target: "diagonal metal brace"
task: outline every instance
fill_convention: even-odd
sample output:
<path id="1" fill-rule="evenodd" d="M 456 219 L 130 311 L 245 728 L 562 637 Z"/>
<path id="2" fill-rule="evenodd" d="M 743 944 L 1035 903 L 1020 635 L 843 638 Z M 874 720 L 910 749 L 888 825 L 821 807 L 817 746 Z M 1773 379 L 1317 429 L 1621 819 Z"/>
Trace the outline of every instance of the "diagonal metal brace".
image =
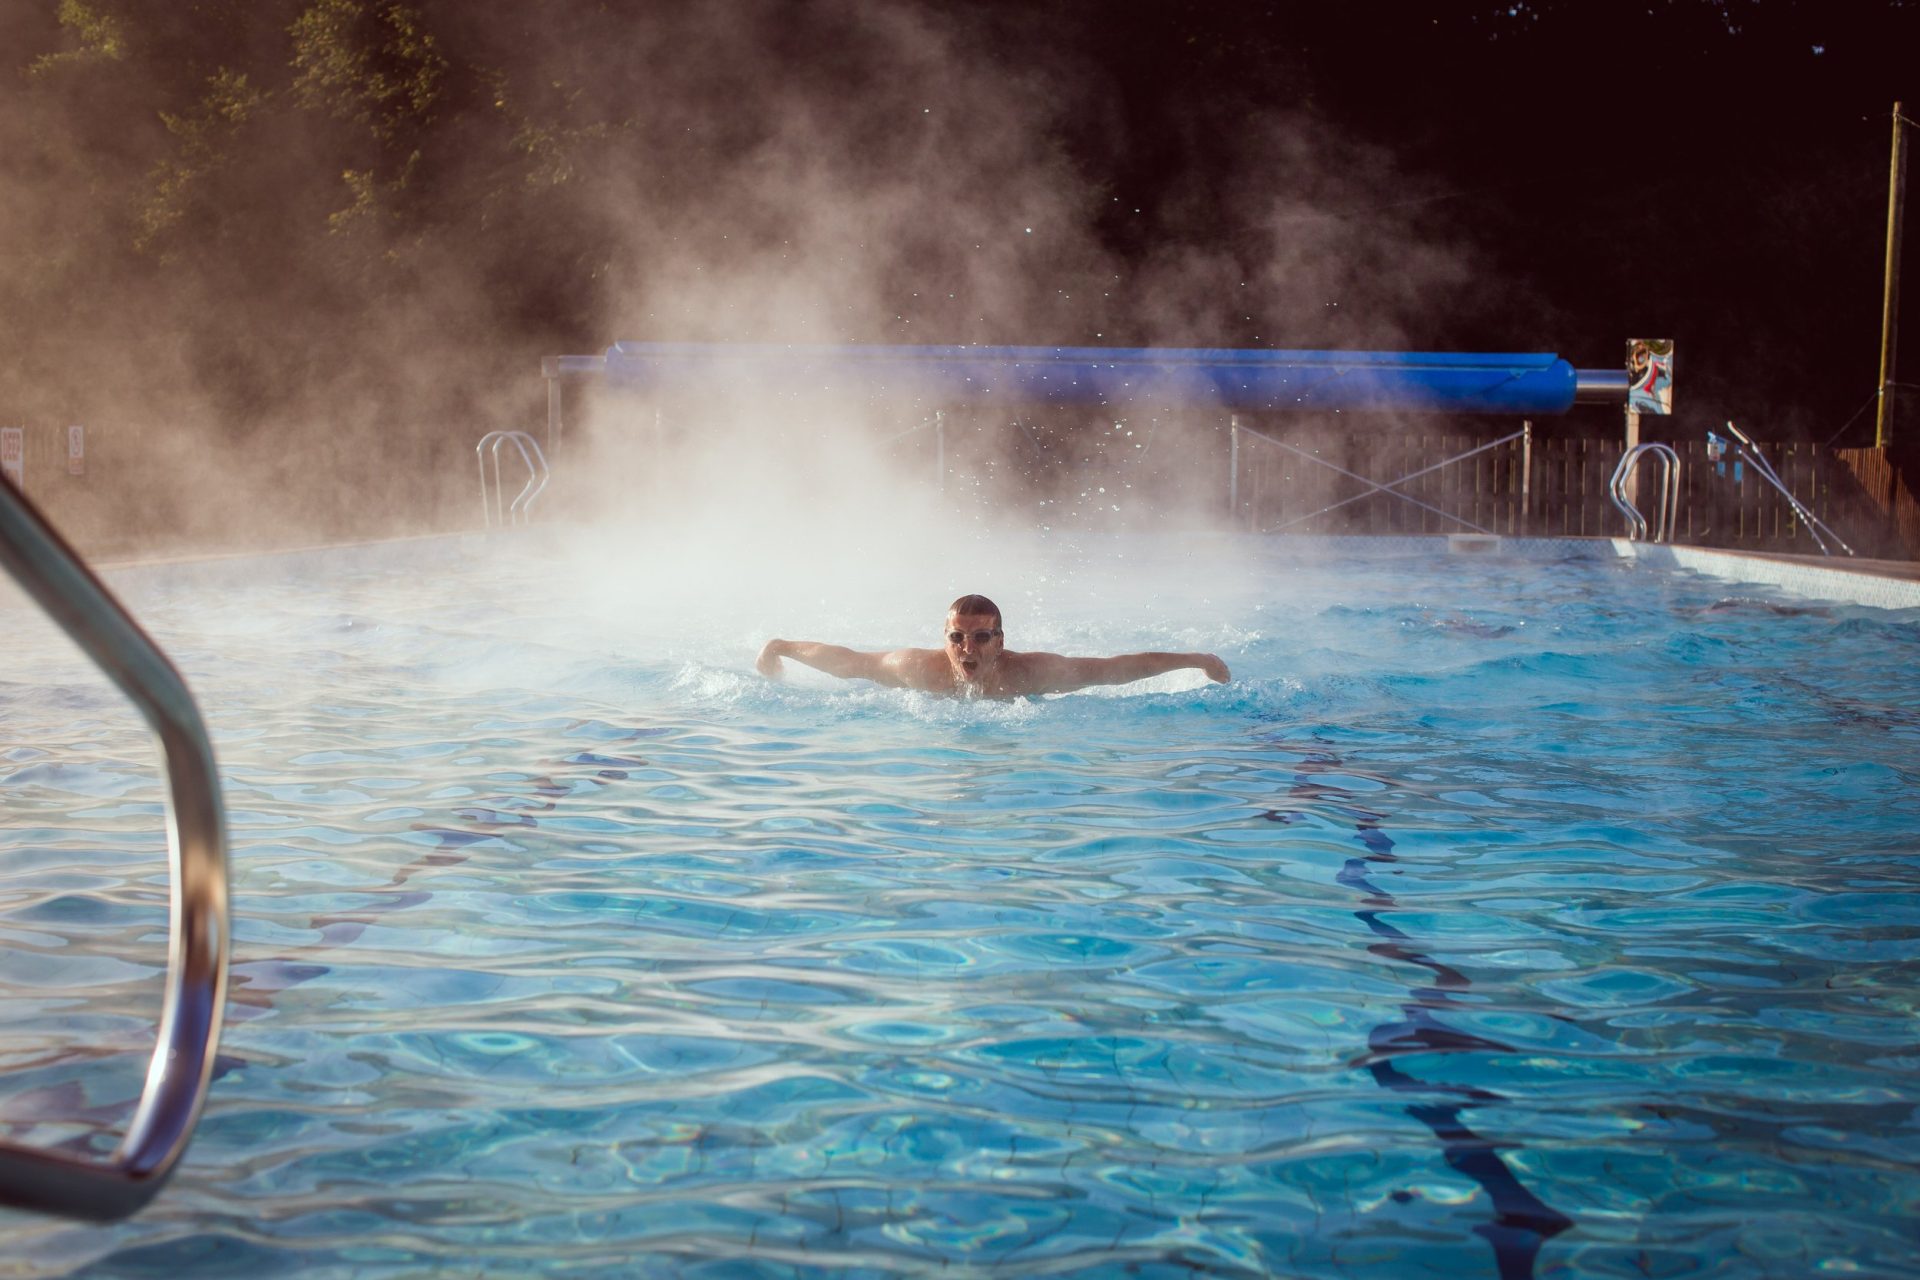
<path id="1" fill-rule="evenodd" d="M 1523 437 L 1527 431 L 1515 432 L 1385 483 L 1375 481 L 1266 434 L 1244 427 L 1240 430 L 1314 463 L 1369 486 L 1362 492 L 1340 500 L 1308 514 L 1296 517 L 1264 532 L 1277 532 L 1383 491 L 1432 513 L 1483 534 L 1491 534 L 1489 530 L 1450 512 L 1445 511 L 1398 490 L 1397 486 Z"/>

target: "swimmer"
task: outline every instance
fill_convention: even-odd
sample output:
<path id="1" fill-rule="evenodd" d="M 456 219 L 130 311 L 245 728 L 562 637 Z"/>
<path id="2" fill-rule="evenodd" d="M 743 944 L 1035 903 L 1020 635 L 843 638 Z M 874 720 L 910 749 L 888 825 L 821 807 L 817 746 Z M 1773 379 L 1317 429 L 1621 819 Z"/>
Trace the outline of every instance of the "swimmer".
<path id="1" fill-rule="evenodd" d="M 1068 657 L 1056 654 L 1015 652 L 1005 649 L 999 608 L 983 595 L 966 595 L 955 601 L 947 612 L 944 649 L 905 648 L 886 652 L 865 652 L 818 642 L 772 639 L 762 648 L 755 668 L 770 680 L 782 678 L 782 659 L 790 659 L 837 677 L 866 679 L 887 687 L 912 689 L 943 696 L 1002 699 L 1074 691 L 1092 686 L 1122 684 L 1181 669 L 1196 668 L 1218 683 L 1230 680 L 1228 667 L 1217 655 L 1203 653 L 1144 652 L 1105 657 Z"/>

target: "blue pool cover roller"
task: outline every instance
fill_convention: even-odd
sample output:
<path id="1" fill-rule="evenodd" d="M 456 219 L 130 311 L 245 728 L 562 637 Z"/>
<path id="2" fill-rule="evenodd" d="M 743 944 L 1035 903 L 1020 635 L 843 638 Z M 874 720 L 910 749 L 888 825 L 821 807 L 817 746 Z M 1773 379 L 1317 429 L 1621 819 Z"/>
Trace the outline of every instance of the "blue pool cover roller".
<path id="1" fill-rule="evenodd" d="M 1177 348 L 724 344 L 619 342 L 605 352 L 604 373 L 609 385 L 632 391 L 748 386 L 768 391 L 930 396 L 955 401 L 1102 403 L 1143 401 L 1208 404 L 1239 411 L 1307 410 L 1551 416 L 1566 412 L 1575 403 L 1576 369 L 1556 354 L 1444 353 Z"/>

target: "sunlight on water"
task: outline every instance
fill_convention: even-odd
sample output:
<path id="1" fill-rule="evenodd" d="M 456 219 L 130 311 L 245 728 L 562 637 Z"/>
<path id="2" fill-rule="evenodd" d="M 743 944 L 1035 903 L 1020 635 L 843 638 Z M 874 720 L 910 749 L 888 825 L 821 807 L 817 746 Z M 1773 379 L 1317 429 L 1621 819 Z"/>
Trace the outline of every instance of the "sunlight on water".
<path id="1" fill-rule="evenodd" d="M 728 591 L 615 570 L 602 547 L 425 544 L 397 567 L 353 557 L 129 576 L 121 587 L 188 675 L 209 716 L 222 764 L 234 838 L 234 994 L 218 1080 L 182 1175 L 139 1219 L 104 1230 L 5 1216 L 2 1273 L 415 1275 L 471 1268 L 601 1274 L 910 1275 L 963 1266 L 1033 1274 L 1779 1275 L 1920 1268 L 1915 1138 L 1920 699 L 1911 680 L 1920 616 L 1835 606 L 1783 612 L 1765 592 L 1608 562 L 1378 555 L 1314 560 L 1277 544 L 1198 539 L 1014 546 L 963 581 L 892 571 L 840 594 L 772 573 Z M 26 623 L 1 690 L 9 733 L 0 761 L 0 1003 L 11 1028 L 0 1127 L 34 1141 L 72 1143 L 125 1120 L 162 959 L 158 782 L 137 721 L 41 627 Z M 1225 687 L 1184 672 L 1118 690 L 981 706 L 805 676 L 770 685 L 751 666 L 771 633 L 875 647 L 933 643 L 948 598 L 976 588 L 1001 598 L 1012 648 L 1217 650 L 1235 670 Z"/>

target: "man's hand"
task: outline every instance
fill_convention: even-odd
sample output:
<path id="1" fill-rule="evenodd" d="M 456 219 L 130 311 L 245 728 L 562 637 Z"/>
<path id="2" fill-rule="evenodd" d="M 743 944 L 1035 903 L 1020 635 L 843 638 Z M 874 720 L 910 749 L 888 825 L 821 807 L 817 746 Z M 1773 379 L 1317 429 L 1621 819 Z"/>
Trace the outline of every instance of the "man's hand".
<path id="1" fill-rule="evenodd" d="M 787 642 L 780 639 L 771 639 L 764 646 L 756 661 L 756 670 L 765 677 L 772 680 L 781 680 L 783 676 L 782 658 L 786 655 Z"/>
<path id="2" fill-rule="evenodd" d="M 1211 654 L 1201 654 L 1199 667 L 1212 681 L 1224 683 L 1230 681 L 1230 675 L 1227 665 L 1218 656 Z"/>

